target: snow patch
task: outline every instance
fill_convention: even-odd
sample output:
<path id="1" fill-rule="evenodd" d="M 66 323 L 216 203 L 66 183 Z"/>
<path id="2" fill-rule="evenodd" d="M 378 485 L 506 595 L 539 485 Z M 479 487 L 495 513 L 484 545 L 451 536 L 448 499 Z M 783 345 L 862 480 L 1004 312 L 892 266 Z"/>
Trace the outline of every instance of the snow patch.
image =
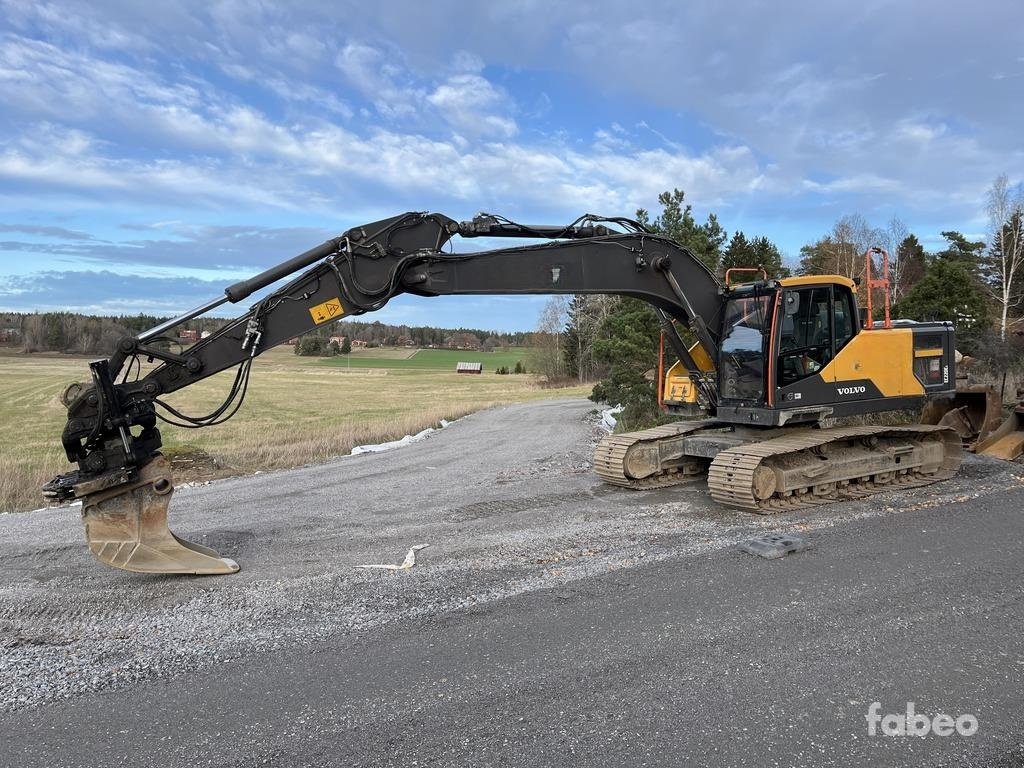
<path id="1" fill-rule="evenodd" d="M 352 448 L 350 455 L 358 455 L 368 453 L 376 453 L 403 447 L 422 440 L 429 436 L 430 434 L 445 428 L 452 424 L 449 421 L 442 419 L 438 428 L 427 428 L 414 435 L 407 435 L 399 440 L 391 441 L 379 444 L 375 444 L 356 446 Z"/>
<path id="2" fill-rule="evenodd" d="M 600 415 L 600 427 L 609 433 L 613 432 L 617 424 L 616 415 L 622 412 L 624 406 L 619 405 L 603 410 Z"/>

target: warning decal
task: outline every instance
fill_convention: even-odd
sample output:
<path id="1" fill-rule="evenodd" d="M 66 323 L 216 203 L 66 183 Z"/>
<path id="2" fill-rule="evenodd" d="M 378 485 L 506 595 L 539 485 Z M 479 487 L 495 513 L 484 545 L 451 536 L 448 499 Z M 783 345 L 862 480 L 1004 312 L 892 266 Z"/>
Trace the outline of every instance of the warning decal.
<path id="1" fill-rule="evenodd" d="M 334 298 L 310 308 L 309 311 L 315 323 L 321 324 L 340 317 L 344 314 L 340 299 Z"/>

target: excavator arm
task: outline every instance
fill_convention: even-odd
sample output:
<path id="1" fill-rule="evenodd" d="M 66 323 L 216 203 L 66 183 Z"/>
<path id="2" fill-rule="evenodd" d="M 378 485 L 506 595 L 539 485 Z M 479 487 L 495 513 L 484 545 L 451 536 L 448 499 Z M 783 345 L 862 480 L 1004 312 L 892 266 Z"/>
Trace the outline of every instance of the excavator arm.
<path id="1" fill-rule="evenodd" d="M 166 526 L 166 510 L 174 487 L 168 463 L 160 454 L 159 419 L 187 427 L 213 426 L 231 417 L 243 402 L 253 359 L 267 349 L 336 319 L 376 311 L 402 292 L 425 296 L 477 294 L 615 294 L 642 299 L 656 308 L 683 363 L 696 370 L 671 321 L 689 328 L 712 359 L 717 359 L 721 286 L 713 274 L 692 254 L 671 239 L 652 234 L 632 220 L 583 216 L 567 226 L 528 226 L 491 214 L 460 222 L 439 214 L 410 212 L 353 229 L 256 276 L 227 287 L 223 295 L 139 335 L 121 340 L 111 358 L 91 363 L 92 386 L 71 386 L 65 396 L 69 416 L 61 439 L 69 461 L 78 464 L 77 471 L 57 477 L 44 487 L 44 494 L 56 500 L 82 499 L 87 539 L 94 554 L 105 563 L 131 571 L 175 573 L 230 573 L 239 566 L 213 551 L 175 537 Z M 169 352 L 166 334 L 189 320 L 227 303 L 237 303 L 289 276 L 290 280 L 207 338 L 181 352 Z M 163 401 L 161 397 L 233 367 L 238 372 L 223 405 L 203 416 L 186 415 Z M 473 252 L 444 250 L 453 238 L 512 238 L 541 241 Z M 129 380 L 142 359 L 161 362 L 145 375 Z M 707 400 L 714 401 L 713 386 L 705 382 Z"/>

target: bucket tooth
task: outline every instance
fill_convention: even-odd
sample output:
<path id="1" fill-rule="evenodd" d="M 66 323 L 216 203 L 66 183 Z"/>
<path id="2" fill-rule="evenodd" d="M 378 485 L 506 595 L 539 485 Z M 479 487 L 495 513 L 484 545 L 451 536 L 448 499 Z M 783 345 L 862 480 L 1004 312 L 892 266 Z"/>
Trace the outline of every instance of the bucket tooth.
<path id="1" fill-rule="evenodd" d="M 167 527 L 167 511 L 174 488 L 168 460 L 159 455 L 139 471 L 137 479 L 118 486 L 82 495 L 83 510 L 82 515 L 89 547 L 98 560 L 110 566 L 128 571 L 149 573 L 211 575 L 236 573 L 240 568 L 235 561 L 222 557 L 214 550 L 179 538 Z"/>

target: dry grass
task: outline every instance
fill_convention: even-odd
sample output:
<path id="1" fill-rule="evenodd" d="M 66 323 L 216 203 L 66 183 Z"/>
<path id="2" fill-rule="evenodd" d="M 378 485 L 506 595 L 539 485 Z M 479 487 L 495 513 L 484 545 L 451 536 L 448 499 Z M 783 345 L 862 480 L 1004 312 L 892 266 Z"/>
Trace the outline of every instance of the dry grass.
<path id="1" fill-rule="evenodd" d="M 470 376 L 432 370 L 351 369 L 319 365 L 315 359 L 295 357 L 289 349 L 278 348 L 255 361 L 247 401 L 235 418 L 223 425 L 203 430 L 188 430 L 161 425 L 166 452 L 175 459 L 178 480 L 298 466 L 347 454 L 354 445 L 392 440 L 493 405 L 564 395 L 586 396 L 590 387 L 573 387 L 557 392 L 541 389 L 533 376 Z M 59 440 L 66 414 L 57 397 L 69 382 L 88 380 L 87 358 L 17 355 L 0 353 L 0 511 L 14 511 L 41 507 L 39 486 L 59 472 L 69 471 Z M 167 398 L 168 402 L 187 413 L 208 413 L 224 398 L 232 376 L 226 372 Z"/>

